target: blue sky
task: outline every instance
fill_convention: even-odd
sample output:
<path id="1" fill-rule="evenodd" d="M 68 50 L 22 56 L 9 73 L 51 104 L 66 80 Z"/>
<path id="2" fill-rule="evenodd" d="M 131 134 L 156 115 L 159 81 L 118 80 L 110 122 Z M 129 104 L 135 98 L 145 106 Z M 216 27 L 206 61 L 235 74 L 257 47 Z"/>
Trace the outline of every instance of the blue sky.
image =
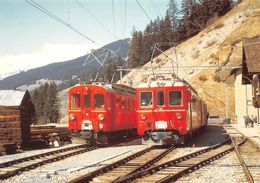
<path id="1" fill-rule="evenodd" d="M 18 68 L 22 70 L 48 64 L 52 62 L 56 62 L 74 58 L 83 55 L 92 48 L 99 47 L 77 34 L 70 29 L 52 19 L 28 3 L 24 0 L 0 0 L 0 75 L 9 72 Z M 126 21 L 124 21 L 125 9 L 125 0 L 113 0 L 114 4 L 115 24 L 115 32 L 114 30 L 112 4 L 111 0 L 33 0 L 60 18 L 73 26 L 78 30 L 96 42 L 100 45 L 104 45 L 113 41 L 131 36 L 131 33 L 134 27 L 138 30 L 143 30 L 146 25 L 149 21 L 135 0 L 126 0 Z M 164 16 L 167 8 L 168 0 L 139 0 L 140 3 L 150 17 L 154 19 L 158 16 Z M 78 1 L 100 21 L 110 32 L 115 33 L 116 38 L 106 30 L 77 3 Z"/>

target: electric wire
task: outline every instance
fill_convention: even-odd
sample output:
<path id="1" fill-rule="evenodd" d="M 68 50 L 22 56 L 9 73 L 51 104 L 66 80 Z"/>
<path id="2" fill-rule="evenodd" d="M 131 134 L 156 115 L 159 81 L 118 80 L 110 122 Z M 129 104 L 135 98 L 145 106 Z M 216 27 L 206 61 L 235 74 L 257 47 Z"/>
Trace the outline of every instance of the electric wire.
<path id="1" fill-rule="evenodd" d="M 114 34 L 116 34 L 115 31 L 116 33 L 115 24 L 115 15 L 114 4 L 114 0 L 112 0 L 112 10 L 113 20 L 113 24 Z"/>
<path id="2" fill-rule="evenodd" d="M 161 18 L 162 16 L 162 15 L 155 1 L 153 0 L 151 0 L 151 3 L 153 7 L 158 13 Z"/>
<path id="3" fill-rule="evenodd" d="M 58 17 L 43 7 L 39 4 L 32 0 L 24 0 L 28 3 L 34 7 L 39 10 L 43 13 L 60 23 L 69 28 L 86 39 L 91 42 L 99 46 L 100 47 L 101 47 L 100 44 L 99 44 L 95 41 L 90 38 L 78 30 L 70 24 Z"/>
<path id="4" fill-rule="evenodd" d="M 125 0 L 124 3 L 124 38 L 126 35 L 126 23 L 127 19 L 126 21 L 127 13 L 127 1 Z"/>
<path id="5" fill-rule="evenodd" d="M 142 6 L 138 0 L 136 0 L 136 1 L 143 12 L 150 21 L 152 21 L 152 20 Z"/>
<path id="6" fill-rule="evenodd" d="M 118 39 L 116 35 L 109 30 L 102 22 L 102 21 L 99 20 L 90 10 L 86 8 L 87 7 L 83 5 L 79 0 L 75 0 L 76 3 L 84 10 L 85 10 L 85 12 L 89 14 L 96 22 L 100 24 L 100 26 L 102 26 L 107 32 L 113 36 L 113 37 Z"/>

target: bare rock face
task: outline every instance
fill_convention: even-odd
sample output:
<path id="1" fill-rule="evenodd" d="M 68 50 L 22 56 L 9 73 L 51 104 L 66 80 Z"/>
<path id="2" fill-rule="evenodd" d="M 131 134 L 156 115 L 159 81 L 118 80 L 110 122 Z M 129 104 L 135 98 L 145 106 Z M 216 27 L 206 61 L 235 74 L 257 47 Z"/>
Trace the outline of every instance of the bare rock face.
<path id="1" fill-rule="evenodd" d="M 224 117 L 228 110 L 228 116 L 235 119 L 234 77 L 230 76 L 230 67 L 240 65 L 242 62 L 242 45 L 243 39 L 258 37 L 260 37 L 260 0 L 244 0 L 229 12 L 225 15 L 217 20 L 195 36 L 181 43 L 175 48 L 171 48 L 166 51 L 155 58 L 153 62 L 154 72 L 170 76 L 173 70 L 172 67 L 172 63 L 174 66 L 174 72 L 178 71 L 178 77 L 182 78 L 190 82 L 190 84 L 196 88 L 200 95 L 206 102 L 209 109 L 210 115 Z M 151 74 L 151 64 L 149 61 L 142 69 L 134 70 L 124 77 L 122 81 L 123 84 L 132 84 L 132 86 L 136 86 L 140 83 L 146 81 L 147 75 Z M 220 70 L 219 66 L 226 66 Z M 176 64 L 178 62 L 179 68 L 177 69 Z M 176 48 L 177 59 L 175 53 Z M 130 78 L 132 82 L 128 82 Z"/>

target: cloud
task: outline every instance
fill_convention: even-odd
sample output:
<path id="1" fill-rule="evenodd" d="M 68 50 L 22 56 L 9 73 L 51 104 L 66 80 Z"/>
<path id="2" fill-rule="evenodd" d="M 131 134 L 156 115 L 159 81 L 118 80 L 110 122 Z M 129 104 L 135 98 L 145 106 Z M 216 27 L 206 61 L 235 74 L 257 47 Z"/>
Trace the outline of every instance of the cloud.
<path id="1" fill-rule="evenodd" d="M 40 49 L 33 53 L 27 53 L 15 55 L 8 55 L 0 56 L 0 78 L 2 77 L 6 77 L 22 70 L 26 70 L 46 65 L 51 63 L 64 61 L 76 58 L 83 55 L 87 54 L 91 49 L 95 49 L 98 47 L 93 47 L 93 45 L 83 44 L 56 44 L 48 43 L 43 45 Z"/>

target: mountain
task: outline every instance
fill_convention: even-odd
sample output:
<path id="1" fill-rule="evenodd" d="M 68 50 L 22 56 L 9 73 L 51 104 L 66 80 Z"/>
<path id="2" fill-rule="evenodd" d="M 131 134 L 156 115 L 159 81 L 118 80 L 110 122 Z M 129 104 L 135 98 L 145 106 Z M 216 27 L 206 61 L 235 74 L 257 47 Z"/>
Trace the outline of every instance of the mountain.
<path id="1" fill-rule="evenodd" d="M 0 80 L 0 90 L 7 89 L 14 89 L 20 86 L 25 85 L 35 84 L 39 80 L 43 79 L 63 81 L 70 82 L 73 77 L 81 78 L 96 69 L 101 67 L 99 63 L 95 61 L 93 56 L 89 54 L 67 61 L 49 64 L 45 66 L 25 71 L 19 73 Z M 110 43 L 99 49 L 95 51 L 94 55 L 101 61 L 107 62 L 113 60 L 121 58 L 121 59 L 126 60 L 128 52 L 129 44 L 129 38 L 120 40 Z"/>
<path id="2" fill-rule="evenodd" d="M 179 44 L 175 49 L 174 47 L 167 50 L 153 59 L 153 63 L 149 62 L 142 67 L 142 69 L 134 70 L 128 74 L 123 79 L 123 83 L 128 85 L 130 77 L 132 86 L 136 86 L 147 80 L 147 76 L 152 73 L 151 64 L 153 65 L 155 73 L 165 73 L 163 74 L 171 78 L 172 66 L 174 64 L 174 72 L 176 73 L 178 62 L 178 77 L 183 78 L 189 82 L 197 91 L 207 104 L 210 115 L 215 116 L 225 117 L 226 102 L 226 98 L 228 98 L 228 109 L 230 118 L 235 118 L 235 112 L 234 81 L 224 82 L 230 73 L 230 70 L 221 69 L 221 66 L 226 67 L 239 66 L 242 62 L 242 47 L 244 39 L 255 38 L 260 38 L 260 0 L 243 0 L 226 14 L 212 23 L 199 33 L 191 38 Z M 167 71 L 168 75 L 165 74 Z M 231 76 L 229 79 L 232 80 Z"/>

